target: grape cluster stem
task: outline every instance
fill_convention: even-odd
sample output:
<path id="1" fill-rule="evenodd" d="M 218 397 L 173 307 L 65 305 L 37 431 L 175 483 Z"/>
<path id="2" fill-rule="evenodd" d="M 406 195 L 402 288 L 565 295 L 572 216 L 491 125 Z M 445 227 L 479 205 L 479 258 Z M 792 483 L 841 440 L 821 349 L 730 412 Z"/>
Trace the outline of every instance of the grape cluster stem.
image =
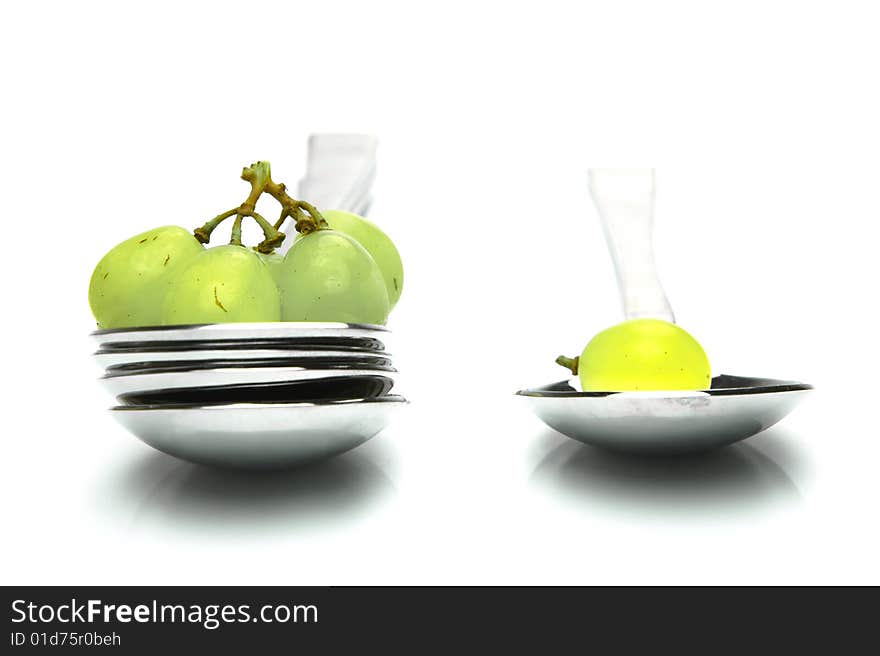
<path id="1" fill-rule="evenodd" d="M 570 358 L 566 356 L 561 355 L 556 358 L 555 362 L 561 366 L 570 370 L 573 375 L 577 375 L 579 368 L 579 357 Z"/>
<path id="2" fill-rule="evenodd" d="M 243 169 L 240 177 L 251 184 L 251 190 L 247 198 L 241 205 L 220 214 L 194 230 L 193 234 L 198 241 L 204 244 L 209 243 L 212 232 L 223 222 L 230 217 L 235 217 L 232 229 L 230 244 L 242 246 L 241 235 L 242 222 L 245 217 L 255 219 L 262 231 L 265 239 L 253 249 L 261 253 L 269 254 L 285 240 L 285 233 L 279 231 L 288 216 L 294 220 L 294 229 L 303 234 L 308 234 L 317 230 L 328 229 L 329 225 L 317 209 L 308 202 L 292 198 L 287 194 L 285 184 L 272 181 L 269 162 L 258 161 Z M 263 193 L 269 193 L 282 207 L 280 217 L 273 225 L 255 211 L 257 201 Z"/>

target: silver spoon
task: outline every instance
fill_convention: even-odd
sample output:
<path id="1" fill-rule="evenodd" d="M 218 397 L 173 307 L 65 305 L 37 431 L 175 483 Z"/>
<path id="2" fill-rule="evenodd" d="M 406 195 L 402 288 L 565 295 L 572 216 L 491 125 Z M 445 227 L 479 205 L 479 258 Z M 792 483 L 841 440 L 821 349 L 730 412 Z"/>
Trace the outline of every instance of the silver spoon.
<path id="1" fill-rule="evenodd" d="M 675 453 L 705 450 L 733 443 L 759 433 L 779 421 L 799 403 L 812 387 L 798 382 L 721 375 L 713 378 L 710 390 L 697 391 L 579 392 L 567 381 L 516 393 L 526 398 L 534 412 L 550 427 L 581 442 L 614 450 L 643 453 Z M 657 275 L 653 253 L 652 234 L 655 182 L 653 169 L 591 169 L 589 185 L 592 197 L 600 216 L 615 268 L 626 319 L 651 318 L 674 322 L 673 312 Z"/>
<path id="2" fill-rule="evenodd" d="M 376 158 L 378 139 L 372 134 L 343 134 L 323 133 L 310 135 L 308 142 L 307 171 L 299 183 L 298 192 L 300 196 L 321 208 L 345 210 L 360 214 L 364 212 L 376 172 Z"/>

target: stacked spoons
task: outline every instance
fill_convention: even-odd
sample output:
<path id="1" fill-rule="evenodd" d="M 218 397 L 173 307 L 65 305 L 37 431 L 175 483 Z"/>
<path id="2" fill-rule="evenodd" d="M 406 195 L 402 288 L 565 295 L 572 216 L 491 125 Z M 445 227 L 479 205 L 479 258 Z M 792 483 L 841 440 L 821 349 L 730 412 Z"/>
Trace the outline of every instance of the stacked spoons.
<path id="1" fill-rule="evenodd" d="M 193 325 L 101 330 L 91 333 L 99 347 L 94 356 L 105 372 L 100 382 L 120 403 L 110 413 L 140 440 L 170 455 L 205 464 L 253 467 L 281 467 L 300 464 L 342 453 L 370 439 L 387 425 L 393 412 L 407 401 L 391 392 L 398 378 L 386 345 L 390 332 L 380 325 L 303 322 L 271 322 Z"/>

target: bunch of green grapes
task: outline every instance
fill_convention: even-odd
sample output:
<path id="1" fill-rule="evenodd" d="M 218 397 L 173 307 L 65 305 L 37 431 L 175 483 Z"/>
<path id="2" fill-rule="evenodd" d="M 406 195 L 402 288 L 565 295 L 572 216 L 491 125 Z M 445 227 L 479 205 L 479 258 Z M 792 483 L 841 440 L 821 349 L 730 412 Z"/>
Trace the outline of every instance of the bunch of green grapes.
<path id="1" fill-rule="evenodd" d="M 89 304 L 100 328 L 235 322 L 314 321 L 383 324 L 400 297 L 403 285 L 402 259 L 392 241 L 375 224 L 360 216 L 339 210 L 322 213 L 306 202 L 290 198 L 283 184 L 272 182 L 268 162 L 258 162 L 244 169 L 241 177 L 251 183 L 251 192 L 243 204 L 216 217 L 191 233 L 180 227 L 168 226 L 145 232 L 117 245 L 103 257 L 93 272 L 89 289 Z M 282 213 L 274 227 L 254 211 L 257 200 L 265 192 L 281 203 Z M 255 219 L 263 231 L 265 240 L 251 250 L 241 243 L 241 222 L 246 216 Z M 285 257 L 272 251 L 285 237 L 279 229 L 287 218 L 292 218 L 299 234 Z M 215 227 L 234 216 L 231 243 L 205 249 Z"/>

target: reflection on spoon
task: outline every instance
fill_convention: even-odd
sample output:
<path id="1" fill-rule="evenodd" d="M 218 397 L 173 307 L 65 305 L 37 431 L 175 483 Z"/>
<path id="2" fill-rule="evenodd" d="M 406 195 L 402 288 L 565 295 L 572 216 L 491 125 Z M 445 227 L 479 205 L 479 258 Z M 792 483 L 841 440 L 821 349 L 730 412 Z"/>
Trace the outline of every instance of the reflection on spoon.
<path id="1" fill-rule="evenodd" d="M 227 537 L 260 538 L 260 532 L 281 535 L 330 528 L 356 521 L 382 500 L 394 494 L 395 487 L 381 469 L 362 453 L 353 452 L 303 468 L 270 472 L 260 472 L 219 469 L 186 463 L 161 453 L 151 452 L 139 458 L 113 480 L 101 496 L 115 500 L 114 514 L 126 514 L 133 530 L 161 527 L 201 534 L 209 533 Z"/>
<path id="2" fill-rule="evenodd" d="M 642 457 L 616 454 L 566 440 L 551 450 L 540 462 L 531 476 L 532 484 L 566 500 L 615 513 L 629 513 L 661 519 L 673 517 L 697 517 L 721 519 L 731 515 L 737 516 L 776 506 L 799 504 L 801 499 L 798 489 L 781 465 L 753 446 L 744 444 L 686 457 Z M 761 439 L 761 444 L 775 442 L 777 432 L 770 430 Z"/>

